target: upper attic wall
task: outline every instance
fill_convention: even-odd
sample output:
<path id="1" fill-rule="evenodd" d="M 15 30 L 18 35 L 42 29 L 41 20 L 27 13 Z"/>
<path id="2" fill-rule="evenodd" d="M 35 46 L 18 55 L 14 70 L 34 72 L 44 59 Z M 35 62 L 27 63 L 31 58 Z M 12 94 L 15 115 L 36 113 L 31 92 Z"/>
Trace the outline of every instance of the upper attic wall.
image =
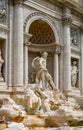
<path id="1" fill-rule="evenodd" d="M 60 13 L 62 13 L 62 8 L 56 5 L 58 4 L 53 0 L 34 0 L 34 2 L 36 2 L 41 5 L 46 7 L 52 10 L 57 11 Z"/>

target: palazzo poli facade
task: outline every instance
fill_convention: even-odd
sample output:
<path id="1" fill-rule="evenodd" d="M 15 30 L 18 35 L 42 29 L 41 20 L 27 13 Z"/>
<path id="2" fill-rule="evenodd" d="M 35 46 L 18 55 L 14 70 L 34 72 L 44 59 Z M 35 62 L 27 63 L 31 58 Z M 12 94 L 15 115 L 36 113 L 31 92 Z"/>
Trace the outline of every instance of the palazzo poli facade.
<path id="1" fill-rule="evenodd" d="M 21 90 L 30 83 L 35 83 L 34 78 L 35 74 L 35 70 L 32 67 L 32 61 L 36 56 L 40 56 L 41 53 L 45 51 L 48 52 L 47 67 L 49 71 L 49 72 L 52 76 L 56 87 L 61 90 L 64 91 L 70 91 L 75 92 L 79 94 L 83 94 L 83 4 L 82 0 L 24 0 L 26 1 L 20 0 L 0 0 L 0 54 L 0 93 L 9 93 L 13 91 L 13 88 L 15 88 L 19 91 L 23 91 Z"/>

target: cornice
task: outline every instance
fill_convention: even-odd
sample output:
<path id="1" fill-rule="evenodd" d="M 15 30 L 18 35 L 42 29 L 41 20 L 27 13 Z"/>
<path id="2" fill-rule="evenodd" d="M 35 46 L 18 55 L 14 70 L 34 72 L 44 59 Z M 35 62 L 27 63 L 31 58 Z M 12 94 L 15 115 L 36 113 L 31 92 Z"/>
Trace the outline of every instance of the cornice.
<path id="1" fill-rule="evenodd" d="M 75 52 L 80 54 L 81 52 L 79 48 L 77 48 L 71 47 L 71 51 L 74 52 Z"/>
<path id="2" fill-rule="evenodd" d="M 79 4 L 73 0 L 62 0 L 62 2 L 63 4 L 68 6 L 72 5 L 75 7 L 79 7 Z M 68 4 L 69 4 L 70 5 L 68 5 Z"/>
<path id="3" fill-rule="evenodd" d="M 40 11 L 54 17 L 54 18 L 61 19 L 62 18 L 62 14 L 58 12 L 55 10 L 53 10 L 47 7 L 36 2 L 33 1 L 35 0 L 29 0 L 25 2 L 24 1 L 24 6 L 27 7 L 29 6 L 30 7 Z"/>
<path id="4" fill-rule="evenodd" d="M 79 4 L 76 3 L 76 2 L 68 0 L 64 0 L 59 2 L 63 3 L 62 4 L 64 9 L 64 7 L 66 7 L 71 9 L 71 11 L 73 11 L 74 13 L 74 11 L 78 13 L 78 15 L 79 13 L 81 17 L 83 14 L 83 9 L 81 8 L 80 8 Z M 59 1 L 60 0 L 58 0 L 58 1 Z"/>
<path id="5" fill-rule="evenodd" d="M 0 34 L 3 34 L 8 35 L 9 31 L 9 28 L 6 26 L 4 26 L 0 24 Z"/>
<path id="6" fill-rule="evenodd" d="M 37 10 L 42 11 L 40 12 L 47 13 L 49 15 L 53 16 L 54 18 L 61 19 L 62 16 L 63 15 L 55 10 L 49 9 L 49 8 L 42 5 L 38 3 L 33 0 L 29 0 L 25 2 L 24 1 L 24 6 L 28 7 L 26 6 L 32 7 Z M 51 0 L 53 1 L 48 1 L 50 2 L 54 1 L 54 4 L 59 7 L 63 8 L 67 8 L 66 7 L 71 9 L 71 12 L 76 13 L 78 13 L 76 14 L 80 17 L 83 17 L 83 9 L 79 7 L 79 5 L 75 2 L 68 0 Z"/>
<path id="7" fill-rule="evenodd" d="M 9 31 L 9 29 L 6 25 L 0 24 L 0 29 L 3 29 Z"/>

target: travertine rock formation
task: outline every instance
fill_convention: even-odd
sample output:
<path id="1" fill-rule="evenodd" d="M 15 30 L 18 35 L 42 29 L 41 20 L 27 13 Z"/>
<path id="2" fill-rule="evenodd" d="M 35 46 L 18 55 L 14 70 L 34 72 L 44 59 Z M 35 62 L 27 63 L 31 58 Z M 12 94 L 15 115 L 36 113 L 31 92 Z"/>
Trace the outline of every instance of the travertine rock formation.
<path id="1" fill-rule="evenodd" d="M 73 98 L 66 98 L 62 93 L 57 90 L 58 91 L 51 90 L 53 91 L 45 90 L 47 89 L 42 90 L 37 88 L 33 89 L 29 88 L 35 95 L 40 97 L 41 103 L 40 105 L 39 103 L 39 108 L 37 103 L 36 105 L 35 103 L 35 107 L 37 105 L 35 108 L 31 99 L 31 103 L 30 109 L 31 107 L 32 111 L 27 110 L 28 113 L 25 112 L 27 111 L 23 111 L 20 106 L 15 103 L 10 97 L 0 98 L 0 130 L 19 130 L 17 129 L 24 130 L 28 130 L 33 127 L 33 129 L 31 130 L 35 130 L 38 126 L 39 130 L 44 130 L 44 129 L 48 130 L 48 126 L 50 128 L 54 127 L 55 128 L 65 126 L 82 126 L 83 122 L 83 111 Z M 27 97 L 25 98 L 24 97 L 24 102 L 26 102 L 27 103 L 30 99 L 32 97 Z M 33 93 L 31 96 L 34 97 Z M 27 91 L 28 93 L 30 92 L 28 91 Z M 30 105 L 29 103 L 28 105 Z M 27 98 L 27 101 L 26 99 Z"/>
<path id="2" fill-rule="evenodd" d="M 0 115 L 3 119 L 4 117 L 4 120 L 8 121 L 6 120 L 13 120 L 18 117 L 22 117 L 23 118 L 24 117 L 23 113 L 23 109 L 22 111 L 21 106 L 20 108 L 18 104 L 17 106 L 13 99 L 10 98 L 10 97 L 6 97 L 4 98 L 0 98 L 0 107 L 1 105 L 0 110 Z"/>

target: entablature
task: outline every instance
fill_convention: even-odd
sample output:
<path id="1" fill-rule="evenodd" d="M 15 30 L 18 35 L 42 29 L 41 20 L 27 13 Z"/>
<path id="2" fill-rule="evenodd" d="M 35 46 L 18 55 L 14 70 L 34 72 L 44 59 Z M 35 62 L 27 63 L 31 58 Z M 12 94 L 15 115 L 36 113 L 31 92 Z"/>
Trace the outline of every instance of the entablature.
<path id="1" fill-rule="evenodd" d="M 73 0 L 69 1 L 71 0 L 61 0 L 60 2 L 62 3 L 63 7 L 66 7 L 71 9 L 71 12 L 79 13 L 77 14 L 82 17 L 83 15 L 83 9 L 81 8 L 80 7 L 78 3 Z"/>
<path id="2" fill-rule="evenodd" d="M 27 46 L 29 50 L 29 51 L 38 52 L 39 52 L 43 51 L 41 52 L 45 51 L 55 53 L 53 52 L 60 54 L 62 49 L 64 45 L 59 43 L 53 43 L 44 45 L 42 44 L 43 45 L 40 44 L 24 44 Z M 57 48 L 58 48 L 58 49 L 57 50 Z"/>
<path id="3" fill-rule="evenodd" d="M 41 4 L 38 2 L 36 2 L 32 0 L 29 0 L 25 2 L 24 3 L 25 8 L 27 6 L 28 8 L 28 6 L 34 9 L 38 10 L 51 16 L 58 19 L 62 19 L 62 9 L 60 8 L 56 8 L 56 5 L 54 9 L 51 9 L 51 8 Z M 49 2 L 48 1 L 48 3 L 49 3 Z M 60 11 L 60 9 L 61 9 L 61 10 Z"/>

